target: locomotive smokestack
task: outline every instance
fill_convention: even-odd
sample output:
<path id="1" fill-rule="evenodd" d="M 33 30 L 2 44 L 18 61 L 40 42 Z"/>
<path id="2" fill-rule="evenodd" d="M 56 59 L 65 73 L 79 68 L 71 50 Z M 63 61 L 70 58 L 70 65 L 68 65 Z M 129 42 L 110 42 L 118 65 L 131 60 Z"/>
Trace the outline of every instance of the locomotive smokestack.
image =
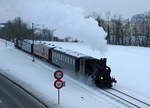
<path id="1" fill-rule="evenodd" d="M 106 67 L 106 65 L 107 59 L 105 58 L 101 58 L 100 60 L 100 64 L 102 67 Z"/>

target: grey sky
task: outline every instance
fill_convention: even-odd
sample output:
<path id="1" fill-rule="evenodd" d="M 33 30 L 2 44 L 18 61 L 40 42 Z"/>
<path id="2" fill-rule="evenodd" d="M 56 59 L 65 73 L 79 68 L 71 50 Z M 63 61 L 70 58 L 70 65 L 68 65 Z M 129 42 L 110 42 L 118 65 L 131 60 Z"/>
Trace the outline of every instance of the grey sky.
<path id="1" fill-rule="evenodd" d="M 18 0 L 0 0 L 0 22 L 3 22 L 8 20 L 11 19 L 15 18 L 18 14 L 19 12 L 20 11 L 16 8 L 17 6 L 16 1 Z"/>
<path id="2" fill-rule="evenodd" d="M 135 14 L 139 13 L 143 13 L 147 11 L 150 11 L 150 0 L 58 0 L 56 1 L 62 2 L 66 4 L 70 4 L 74 6 L 78 6 L 84 8 L 86 12 L 93 12 L 93 11 L 98 13 L 104 16 L 106 12 L 110 11 L 111 13 L 111 15 L 118 14 L 123 16 L 121 17 L 128 18 Z M 22 2 L 22 6 L 24 1 L 25 0 L 0 0 L 0 13 L 1 15 L 0 20 L 1 22 L 5 21 L 9 19 L 13 19 L 15 17 L 20 14 L 20 11 L 18 7 L 19 7 L 17 1 Z M 35 3 L 33 6 L 36 5 Z M 31 1 L 33 0 L 30 0 Z"/>
<path id="3" fill-rule="evenodd" d="M 131 0 L 112 0 L 114 1 L 108 0 L 56 0 L 5 0 L 0 0 L 0 22 L 4 22 L 8 20 L 11 20 L 18 16 L 20 16 L 25 22 L 27 21 L 30 25 L 32 21 L 33 22 L 37 24 L 43 24 L 47 27 L 51 28 L 52 29 L 56 29 L 55 34 L 60 37 L 71 36 L 80 40 L 84 40 L 84 42 L 90 45 L 94 48 L 96 48 L 102 51 L 106 50 L 106 42 L 105 38 L 106 34 L 101 27 L 101 29 L 100 29 L 96 21 L 92 18 L 86 19 L 82 8 L 84 8 L 86 12 L 95 12 L 100 13 L 104 15 L 104 13 L 109 11 L 113 14 L 120 14 L 127 18 L 131 16 L 132 15 L 139 13 L 143 13 L 150 10 L 149 6 L 150 2 L 149 0 L 137 0 L 139 1 L 134 0 L 130 1 Z M 70 5 L 65 5 L 61 3 L 60 2 L 60 1 L 66 4 L 72 4 Z M 82 7 L 80 8 L 76 8 L 76 6 Z"/>
<path id="4" fill-rule="evenodd" d="M 85 10 L 90 12 L 94 11 L 99 13 L 103 15 L 105 14 L 103 13 L 110 11 L 113 15 L 116 14 L 122 15 L 122 16 L 126 18 L 130 17 L 135 14 L 142 13 L 144 13 L 146 11 L 150 11 L 150 0 L 57 0 L 62 2 L 65 3 L 69 4 L 67 3 L 69 3 L 75 6 L 79 6 L 84 8 Z"/>

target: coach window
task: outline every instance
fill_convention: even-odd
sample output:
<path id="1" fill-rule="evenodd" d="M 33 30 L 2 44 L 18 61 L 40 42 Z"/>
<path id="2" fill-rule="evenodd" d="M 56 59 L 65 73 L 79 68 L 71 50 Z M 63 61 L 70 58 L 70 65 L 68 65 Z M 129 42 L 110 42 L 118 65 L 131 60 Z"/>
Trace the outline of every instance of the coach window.
<path id="1" fill-rule="evenodd" d="M 71 58 L 72 59 L 70 56 L 70 64 L 72 64 Z"/>
<path id="2" fill-rule="evenodd" d="M 62 62 L 63 60 L 63 53 L 62 55 Z"/>
<path id="3" fill-rule="evenodd" d="M 68 64 L 70 64 L 70 57 L 68 57 Z"/>
<path id="4" fill-rule="evenodd" d="M 65 54 L 63 57 L 63 62 L 65 62 Z"/>
<path id="5" fill-rule="evenodd" d="M 55 53 L 56 57 L 57 59 L 57 53 Z"/>
<path id="6" fill-rule="evenodd" d="M 41 53 L 41 48 L 39 48 L 39 52 Z"/>
<path id="7" fill-rule="evenodd" d="M 66 62 L 66 56 L 64 54 L 64 62 Z"/>
<path id="8" fill-rule="evenodd" d="M 57 55 L 55 51 L 55 58 L 57 58 Z"/>
<path id="9" fill-rule="evenodd" d="M 44 51 L 44 55 L 46 56 L 47 55 L 47 51 L 45 49 Z"/>
<path id="10" fill-rule="evenodd" d="M 54 55 L 56 59 L 56 52 L 54 52 Z"/>
<path id="11" fill-rule="evenodd" d="M 59 60 L 59 53 L 57 53 L 57 57 Z"/>
<path id="12" fill-rule="evenodd" d="M 66 63 L 68 63 L 68 57 L 66 57 Z"/>
<path id="13" fill-rule="evenodd" d="M 56 52 L 54 52 L 54 56 L 56 59 Z"/>
<path id="14" fill-rule="evenodd" d="M 55 56 L 57 59 L 57 53 L 55 51 Z"/>
<path id="15" fill-rule="evenodd" d="M 62 53 L 61 55 L 61 62 L 62 60 Z"/>
<path id="16" fill-rule="evenodd" d="M 67 57 L 67 62 L 69 65 L 69 57 Z"/>
<path id="17" fill-rule="evenodd" d="M 72 63 L 74 66 L 74 60 L 73 58 Z"/>
<path id="18" fill-rule="evenodd" d="M 68 60 L 68 61 L 70 65 L 70 56 Z"/>
<path id="19" fill-rule="evenodd" d="M 73 63 L 75 66 L 75 60 L 74 58 L 74 63 Z"/>
<path id="20" fill-rule="evenodd" d="M 72 65 L 72 59 L 71 57 L 70 62 Z"/>
<path id="21" fill-rule="evenodd" d="M 64 62 L 66 62 L 66 56 L 64 56 Z"/>
<path id="22" fill-rule="evenodd" d="M 72 58 L 70 56 L 70 64 L 72 64 Z"/>
<path id="23" fill-rule="evenodd" d="M 70 57 L 68 57 L 68 62 L 70 65 Z"/>
<path id="24" fill-rule="evenodd" d="M 69 65 L 69 57 L 67 57 L 67 62 Z"/>
<path id="25" fill-rule="evenodd" d="M 68 63 L 67 60 L 68 57 L 66 55 L 66 63 Z"/>
<path id="26" fill-rule="evenodd" d="M 61 54 L 59 54 L 60 56 L 60 61 L 61 59 Z"/>
<path id="27" fill-rule="evenodd" d="M 62 62 L 63 60 L 63 53 L 61 56 Z"/>
<path id="28" fill-rule="evenodd" d="M 64 54 L 63 56 L 63 63 L 64 61 Z"/>
<path id="29" fill-rule="evenodd" d="M 59 54 L 57 52 L 57 60 L 59 58 Z"/>
<path id="30" fill-rule="evenodd" d="M 63 53 L 62 55 L 62 62 L 63 60 Z"/>
<path id="31" fill-rule="evenodd" d="M 39 52 L 39 48 L 37 47 L 35 47 L 38 52 Z"/>
<path id="32" fill-rule="evenodd" d="M 64 63 L 65 61 L 65 55 L 64 57 Z"/>
<path id="33" fill-rule="evenodd" d="M 73 57 L 72 59 L 72 66 L 73 64 Z"/>
<path id="34" fill-rule="evenodd" d="M 75 59 L 73 59 L 72 63 L 74 66 L 75 63 Z"/>
<path id="35" fill-rule="evenodd" d="M 44 50 L 44 55 L 47 56 L 47 49 Z"/>
<path id="36" fill-rule="evenodd" d="M 65 56 L 63 54 L 63 62 L 65 62 Z"/>
<path id="37" fill-rule="evenodd" d="M 65 61 L 67 64 L 67 57 L 65 55 Z"/>
<path id="38" fill-rule="evenodd" d="M 71 58 L 71 64 L 73 64 L 73 58 Z"/>
<path id="39" fill-rule="evenodd" d="M 40 53 L 42 53 L 42 48 L 40 46 Z"/>
<path id="40" fill-rule="evenodd" d="M 62 62 L 63 60 L 63 53 L 62 55 Z"/>
<path id="41" fill-rule="evenodd" d="M 60 52 L 59 55 L 59 61 L 61 59 L 60 56 Z"/>
<path id="42" fill-rule="evenodd" d="M 61 59 L 60 56 L 61 57 L 59 52 L 59 60 Z"/>
<path id="43" fill-rule="evenodd" d="M 72 58 L 70 56 L 70 64 L 72 64 Z"/>

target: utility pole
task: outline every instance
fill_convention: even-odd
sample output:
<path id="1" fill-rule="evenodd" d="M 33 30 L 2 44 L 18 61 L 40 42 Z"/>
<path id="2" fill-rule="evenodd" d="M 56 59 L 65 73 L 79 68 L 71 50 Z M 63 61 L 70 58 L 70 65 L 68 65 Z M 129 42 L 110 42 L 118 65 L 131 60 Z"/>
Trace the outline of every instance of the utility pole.
<path id="1" fill-rule="evenodd" d="M 8 23 L 0 23 L 0 27 L 1 25 L 4 26 Z M 6 49 L 7 47 L 7 37 L 5 43 Z"/>
<path id="2" fill-rule="evenodd" d="M 111 14 L 110 12 L 107 12 L 106 15 L 108 21 L 107 22 L 107 34 L 108 32 L 107 37 L 107 43 L 110 44 L 110 26 L 109 21 L 110 23 L 109 18 Z"/>
<path id="3" fill-rule="evenodd" d="M 34 33 L 34 23 L 32 23 L 32 45 L 34 48 L 34 42 L 35 38 Z M 32 53 L 33 58 L 32 61 L 33 62 L 35 62 L 34 53 Z"/>

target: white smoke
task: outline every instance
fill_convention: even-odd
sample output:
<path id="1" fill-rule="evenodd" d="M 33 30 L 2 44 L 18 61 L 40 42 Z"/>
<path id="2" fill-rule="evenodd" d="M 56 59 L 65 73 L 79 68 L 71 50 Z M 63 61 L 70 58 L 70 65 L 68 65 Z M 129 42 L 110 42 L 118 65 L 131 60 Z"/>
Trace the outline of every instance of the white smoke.
<path id="1" fill-rule="evenodd" d="M 26 1 L 22 0 L 17 0 L 17 9 L 18 9 L 20 13 L 17 15 L 20 16 L 24 20 L 31 23 L 32 22 L 34 22 L 36 24 L 43 24 L 47 27 L 51 29 L 55 29 L 55 35 L 61 37 L 71 36 L 72 37 L 75 39 L 76 38 L 83 41 L 87 44 L 88 44 L 94 48 L 95 48 L 101 51 L 101 52 L 105 51 L 106 47 L 106 43 L 105 38 L 106 34 L 103 29 L 99 27 L 97 22 L 92 18 L 85 18 L 84 11 L 83 9 L 78 7 L 74 7 L 70 5 L 66 5 L 58 2 L 59 1 L 53 0 L 30 0 Z"/>
<path id="2" fill-rule="evenodd" d="M 0 23 L 3 23 L 9 20 L 11 20 L 18 16 L 19 14 L 19 10 L 17 9 L 17 5 L 15 1 L 17 0 L 0 0 Z"/>

